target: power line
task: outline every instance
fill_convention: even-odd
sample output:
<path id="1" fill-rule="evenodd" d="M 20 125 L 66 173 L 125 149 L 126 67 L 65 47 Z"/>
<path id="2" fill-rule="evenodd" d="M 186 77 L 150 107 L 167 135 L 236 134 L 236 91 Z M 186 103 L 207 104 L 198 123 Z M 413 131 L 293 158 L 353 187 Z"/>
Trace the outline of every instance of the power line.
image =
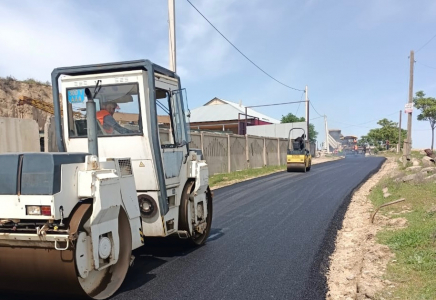
<path id="1" fill-rule="evenodd" d="M 272 76 L 265 71 L 250 59 L 240 50 L 215 27 L 199 10 L 192 4 L 190 0 L 187 0 L 188 3 L 205 19 L 221 36 L 232 46 L 243 56 L 257 68 L 269 77 L 280 84 L 290 89 L 292 89 L 298 91 L 303 91 L 305 90 L 298 89 L 285 84 Z"/>
<path id="2" fill-rule="evenodd" d="M 421 47 L 416 51 L 414 52 L 417 53 L 430 43 L 436 36 L 436 34 L 431 38 L 429 39 L 431 40 L 429 40 Z"/>
<path id="3" fill-rule="evenodd" d="M 317 114 L 321 117 L 323 117 L 323 115 L 322 115 L 316 110 L 311 101 L 309 101 L 310 104 Z"/>
<path id="4" fill-rule="evenodd" d="M 378 119 L 372 119 L 374 120 L 367 121 L 363 123 L 355 124 L 346 123 L 334 120 L 330 120 L 330 122 L 338 123 L 346 125 L 349 125 L 343 129 L 345 129 L 351 127 L 357 127 L 368 128 L 372 128 L 368 126 L 362 126 L 362 125 L 370 123 L 376 121 L 380 120 L 380 118 L 376 118 Z M 399 112 L 393 112 L 393 113 L 386 115 L 386 117 L 390 116 L 394 114 L 396 114 Z"/>
<path id="5" fill-rule="evenodd" d="M 302 102 L 300 102 L 297 109 L 295 116 L 297 116 L 301 103 Z M 301 97 L 300 96 L 300 101 L 302 101 L 303 97 L 303 96 L 305 93 L 305 91 L 303 91 Z"/>
<path id="6" fill-rule="evenodd" d="M 436 67 L 434 67 L 424 64 L 420 62 L 419 63 L 419 65 L 425 66 L 425 67 L 433 69 L 436 69 Z M 417 64 L 418 62 L 419 61 L 416 62 Z"/>

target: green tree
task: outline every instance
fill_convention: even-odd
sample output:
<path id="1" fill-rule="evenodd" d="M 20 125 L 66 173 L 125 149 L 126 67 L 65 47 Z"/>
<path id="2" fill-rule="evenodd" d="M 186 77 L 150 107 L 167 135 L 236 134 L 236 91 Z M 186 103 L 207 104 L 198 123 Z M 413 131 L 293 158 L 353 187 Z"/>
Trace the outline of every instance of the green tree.
<path id="1" fill-rule="evenodd" d="M 285 116 L 282 116 L 281 121 L 281 123 L 288 123 L 301 122 L 305 122 L 305 117 L 298 117 L 291 113 L 289 113 Z M 318 134 L 318 133 L 315 129 L 315 128 L 314 124 L 310 123 L 309 124 L 309 138 L 310 142 L 315 142 L 317 138 Z"/>
<path id="2" fill-rule="evenodd" d="M 436 125 L 436 99 L 432 97 L 425 97 L 425 93 L 422 91 L 417 91 L 416 96 L 413 100 L 415 109 L 416 108 L 422 112 L 416 117 L 420 121 L 429 121 L 432 132 L 431 146 L 431 150 L 433 151 L 434 143 L 434 132 Z"/>
<path id="3" fill-rule="evenodd" d="M 380 128 L 376 128 L 369 131 L 367 135 L 361 137 L 359 143 L 361 144 L 366 143 L 373 144 L 378 146 L 382 143 L 389 139 L 391 145 L 398 143 L 398 124 L 385 118 L 376 123 L 382 127 Z M 402 144 L 407 135 L 407 131 L 403 129 L 401 130 L 400 145 Z"/>

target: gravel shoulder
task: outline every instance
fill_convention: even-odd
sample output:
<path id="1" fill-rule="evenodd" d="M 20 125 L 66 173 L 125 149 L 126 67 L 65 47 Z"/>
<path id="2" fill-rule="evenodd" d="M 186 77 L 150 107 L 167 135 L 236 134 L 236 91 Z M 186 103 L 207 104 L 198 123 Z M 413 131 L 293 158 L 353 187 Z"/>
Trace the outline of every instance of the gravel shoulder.
<path id="1" fill-rule="evenodd" d="M 389 158 L 384 163 L 379 171 L 368 179 L 353 195 L 343 221 L 343 226 L 338 232 L 335 245 L 335 250 L 330 257 L 330 261 L 329 270 L 327 274 L 328 291 L 326 299 L 331 300 L 344 299 L 348 300 L 355 299 L 374 299 L 377 293 L 387 287 L 390 283 L 382 279 L 386 269 L 386 265 L 393 255 L 387 246 L 376 243 L 375 237 L 377 233 L 381 228 L 380 222 L 371 223 L 371 215 L 374 210 L 374 207 L 370 200 L 367 198 L 373 187 L 385 176 L 394 172 L 397 168 L 397 164 L 393 158 Z"/>

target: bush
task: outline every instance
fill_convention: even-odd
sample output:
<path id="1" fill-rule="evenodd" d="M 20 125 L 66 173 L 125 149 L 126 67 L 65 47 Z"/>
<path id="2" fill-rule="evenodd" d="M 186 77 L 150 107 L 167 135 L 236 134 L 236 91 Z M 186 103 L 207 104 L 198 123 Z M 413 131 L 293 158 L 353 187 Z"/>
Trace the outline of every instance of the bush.
<path id="1" fill-rule="evenodd" d="M 9 90 L 13 90 L 17 89 L 17 84 L 16 86 L 17 81 L 14 77 L 9 75 L 5 78 L 0 78 L 2 80 L 1 82 L 0 89 L 4 90 L 5 91 Z"/>

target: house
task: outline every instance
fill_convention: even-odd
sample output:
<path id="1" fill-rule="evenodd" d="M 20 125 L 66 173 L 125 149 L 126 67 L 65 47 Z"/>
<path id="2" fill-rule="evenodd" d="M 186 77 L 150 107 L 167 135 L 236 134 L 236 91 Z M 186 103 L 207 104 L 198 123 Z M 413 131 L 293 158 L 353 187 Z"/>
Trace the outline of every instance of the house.
<path id="1" fill-rule="evenodd" d="M 236 103 L 215 97 L 211 100 L 202 106 L 192 110 L 190 120 L 190 126 L 192 130 L 198 130 L 219 131 L 230 132 L 236 134 L 246 134 L 245 125 L 245 114 L 247 114 L 247 126 L 274 124 L 280 123 L 280 121 L 260 113 L 250 108 L 247 108 L 241 103 Z"/>

